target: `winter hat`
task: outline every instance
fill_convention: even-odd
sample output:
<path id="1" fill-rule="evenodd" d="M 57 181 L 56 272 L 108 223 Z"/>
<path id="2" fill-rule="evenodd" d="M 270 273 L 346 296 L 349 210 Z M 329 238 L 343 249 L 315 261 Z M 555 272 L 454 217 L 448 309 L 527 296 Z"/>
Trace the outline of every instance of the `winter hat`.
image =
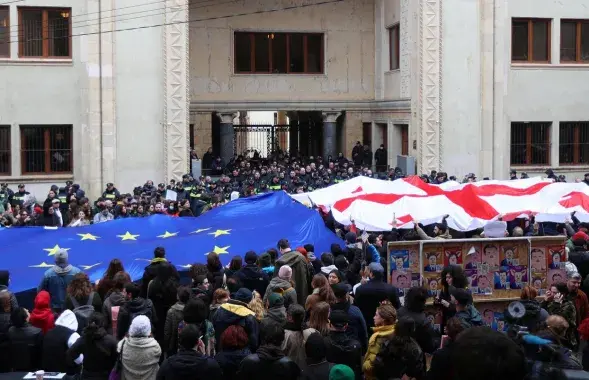
<path id="1" fill-rule="evenodd" d="M 230 196 L 230 199 L 231 201 L 239 199 L 239 193 L 237 191 L 233 191 Z"/>
<path id="2" fill-rule="evenodd" d="M 348 244 L 352 244 L 356 243 L 357 239 L 357 235 L 353 232 L 349 232 L 345 234 L 345 239 L 347 243 Z"/>
<path id="3" fill-rule="evenodd" d="M 349 291 L 349 287 L 347 284 L 340 282 L 340 283 L 332 285 L 332 289 L 336 298 L 341 299 L 345 297 L 348 293 Z"/>
<path id="4" fill-rule="evenodd" d="M 0 270 L 0 286 L 4 286 L 8 287 L 9 277 L 9 271 L 5 270 Z"/>
<path id="5" fill-rule="evenodd" d="M 329 320 L 332 325 L 339 328 L 343 327 L 347 324 L 349 323 L 349 316 L 347 312 L 343 310 L 332 310 L 329 316 Z"/>
<path id="6" fill-rule="evenodd" d="M 284 306 L 284 299 L 280 294 L 273 292 L 268 296 L 268 300 L 269 308 L 276 307 Z"/>
<path id="7" fill-rule="evenodd" d="M 68 266 L 68 254 L 67 250 L 63 249 L 60 249 L 55 255 L 55 264 L 60 267 L 64 268 Z"/>
<path id="8" fill-rule="evenodd" d="M 253 251 L 248 251 L 245 255 L 244 260 L 246 263 L 247 264 L 254 264 L 256 263 L 258 258 L 257 254 Z"/>
<path id="9" fill-rule="evenodd" d="M 287 265 L 283 265 L 279 270 L 278 277 L 284 280 L 290 281 L 292 277 L 292 269 Z"/>
<path id="10" fill-rule="evenodd" d="M 302 254 L 306 259 L 307 256 L 307 250 L 305 248 L 301 247 L 297 247 L 296 250 L 297 251 Z"/>
<path id="11" fill-rule="evenodd" d="M 344 270 L 348 269 L 349 265 L 349 263 L 347 259 L 344 255 L 340 255 L 336 257 L 335 256 L 334 265 L 340 270 Z"/>
<path id="12" fill-rule="evenodd" d="M 306 357 L 313 359 L 317 361 L 324 359 L 326 356 L 326 348 L 324 340 L 322 336 L 317 332 L 313 332 L 307 339 L 305 343 L 305 349 Z"/>
<path id="13" fill-rule="evenodd" d="M 333 366 L 329 374 L 329 380 L 353 380 L 355 379 L 355 375 L 353 371 L 350 367 L 346 365 L 339 364 L 334 366 Z"/>
<path id="14" fill-rule="evenodd" d="M 151 323 L 148 317 L 144 315 L 139 315 L 132 320 L 129 330 L 129 337 L 148 337 L 151 333 Z"/>
<path id="15" fill-rule="evenodd" d="M 589 235 L 582 231 L 579 231 L 575 233 L 571 238 L 572 241 L 578 240 L 582 240 L 586 241 L 589 240 Z"/>
<path id="16" fill-rule="evenodd" d="M 251 302 L 253 296 L 252 293 L 249 289 L 245 288 L 241 288 L 236 292 L 234 293 L 232 298 L 237 301 L 239 301 L 247 304 L 247 303 Z"/>

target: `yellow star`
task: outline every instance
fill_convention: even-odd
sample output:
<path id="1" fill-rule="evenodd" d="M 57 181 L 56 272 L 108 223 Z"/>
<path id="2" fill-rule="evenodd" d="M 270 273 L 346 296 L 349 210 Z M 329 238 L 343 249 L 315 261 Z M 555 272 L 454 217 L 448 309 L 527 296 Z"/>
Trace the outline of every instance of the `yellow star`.
<path id="1" fill-rule="evenodd" d="M 93 235 L 89 233 L 84 233 L 86 234 L 76 234 L 81 237 L 81 241 L 87 240 L 91 240 L 96 241 L 97 238 L 101 238 L 100 237 Z"/>
<path id="2" fill-rule="evenodd" d="M 198 229 L 195 231 L 189 233 L 191 234 L 196 234 L 206 231 L 210 230 L 212 228 L 203 228 L 202 229 Z"/>
<path id="3" fill-rule="evenodd" d="M 42 249 L 48 252 L 49 253 L 48 257 L 49 256 L 55 255 L 58 251 L 62 249 L 66 251 L 69 251 L 69 248 L 62 248 L 58 246 L 60 245 L 56 245 L 52 248 Z"/>
<path id="4" fill-rule="evenodd" d="M 28 267 L 35 268 L 48 268 L 53 267 L 53 265 L 45 263 L 46 262 L 42 262 L 42 263 L 38 265 L 33 265 Z"/>
<path id="5" fill-rule="evenodd" d="M 214 235 L 215 238 L 221 235 L 228 235 L 230 230 L 232 229 L 225 230 L 221 230 L 219 229 L 214 232 L 208 234 L 210 235 Z"/>
<path id="6" fill-rule="evenodd" d="M 168 238 L 177 236 L 178 232 L 174 233 L 171 233 L 167 231 L 166 230 L 165 234 L 161 235 L 159 235 L 156 237 L 163 238 Z"/>
<path id="7" fill-rule="evenodd" d="M 221 247 L 215 246 L 213 250 L 214 253 L 219 254 L 228 254 L 227 249 L 231 247 L 229 246 Z"/>
<path id="8" fill-rule="evenodd" d="M 132 240 L 136 240 L 137 237 L 141 235 L 134 235 L 127 231 L 126 234 L 122 235 L 117 235 L 117 237 L 119 237 L 123 240 L 121 241 Z"/>
<path id="9" fill-rule="evenodd" d="M 82 269 L 87 270 L 88 270 L 101 264 L 103 263 L 95 263 L 97 264 L 89 265 L 81 265 Z"/>

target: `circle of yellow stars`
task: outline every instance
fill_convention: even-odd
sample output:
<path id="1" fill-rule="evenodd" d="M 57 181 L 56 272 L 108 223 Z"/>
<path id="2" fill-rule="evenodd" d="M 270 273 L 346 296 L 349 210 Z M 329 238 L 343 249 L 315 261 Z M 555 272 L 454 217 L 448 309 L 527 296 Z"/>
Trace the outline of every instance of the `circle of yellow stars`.
<path id="1" fill-rule="evenodd" d="M 197 234 L 206 233 L 216 238 L 225 235 L 230 235 L 232 230 L 230 229 L 217 229 L 213 231 L 212 228 L 200 228 L 188 234 Z M 126 231 L 125 234 L 115 236 L 121 240 L 121 242 L 128 241 L 137 241 L 141 234 L 132 234 L 130 231 Z M 43 248 L 44 251 L 48 252 L 48 256 L 54 256 L 60 251 L 64 251 L 68 252 L 70 248 L 61 247 L 57 244 L 50 248 Z M 75 234 L 80 237 L 80 241 L 96 241 L 102 237 L 89 233 Z M 210 251 L 205 253 L 213 252 L 217 254 L 229 254 L 230 245 L 222 246 L 214 245 L 214 248 Z M 171 232 L 166 230 L 163 234 L 157 235 L 157 238 L 162 239 L 166 239 L 178 237 L 179 232 Z M 43 262 L 37 265 L 32 265 L 29 267 L 38 268 L 50 268 L 54 265 L 43 261 Z M 103 263 L 98 263 L 90 265 L 81 265 L 81 269 L 88 270 L 93 268 Z"/>

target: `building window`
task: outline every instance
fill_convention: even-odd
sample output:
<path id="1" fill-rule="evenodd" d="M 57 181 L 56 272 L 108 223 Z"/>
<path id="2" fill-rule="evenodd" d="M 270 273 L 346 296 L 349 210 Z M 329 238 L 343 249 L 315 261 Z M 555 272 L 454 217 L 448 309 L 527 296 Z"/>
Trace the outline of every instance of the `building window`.
<path id="1" fill-rule="evenodd" d="M 561 20 L 561 47 L 560 56 L 561 62 L 589 62 L 589 20 Z"/>
<path id="2" fill-rule="evenodd" d="M 561 122 L 559 126 L 559 163 L 564 165 L 589 164 L 589 122 Z"/>
<path id="3" fill-rule="evenodd" d="M 236 32 L 234 36 L 234 67 L 235 73 L 276 74 L 323 74 L 324 67 L 323 60 L 324 38 L 323 34 L 289 33 L 256 33 Z"/>
<path id="4" fill-rule="evenodd" d="M 21 156 L 22 170 L 23 174 L 58 173 L 73 173 L 73 152 L 72 125 L 26 125 L 21 127 Z"/>
<path id="5" fill-rule="evenodd" d="M 405 156 L 409 155 L 409 142 L 408 137 L 409 139 L 408 129 L 408 125 L 400 125 L 401 131 L 401 155 Z"/>
<path id="6" fill-rule="evenodd" d="M 11 175 L 11 150 L 10 125 L 0 125 L 0 175 Z"/>
<path id="7" fill-rule="evenodd" d="M 522 122 L 511 123 L 511 165 L 549 165 L 550 161 L 550 129 L 551 123 L 545 122 L 532 122 L 528 123 Z"/>
<path id="8" fill-rule="evenodd" d="M 9 6 L 0 6 L 0 57 L 10 57 L 10 33 Z"/>
<path id="9" fill-rule="evenodd" d="M 390 65 L 389 70 L 396 70 L 400 68 L 400 28 L 399 24 L 388 28 L 389 40 L 389 59 Z"/>
<path id="10" fill-rule="evenodd" d="M 19 19 L 19 57 L 42 58 L 71 58 L 71 24 L 70 20 L 71 14 L 71 9 L 67 8 L 40 8 L 18 7 Z"/>
<path id="11" fill-rule="evenodd" d="M 547 19 L 512 19 L 512 62 L 532 62 L 549 63 L 551 54 L 551 20 Z"/>

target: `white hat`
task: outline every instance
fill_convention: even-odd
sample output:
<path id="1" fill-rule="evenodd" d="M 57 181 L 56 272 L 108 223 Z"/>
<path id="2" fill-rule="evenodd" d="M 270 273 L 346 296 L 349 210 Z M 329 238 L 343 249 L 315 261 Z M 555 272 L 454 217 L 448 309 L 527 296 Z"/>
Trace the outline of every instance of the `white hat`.
<path id="1" fill-rule="evenodd" d="M 140 315 L 135 317 L 131 323 L 129 330 L 129 336 L 134 337 L 148 337 L 151 333 L 151 323 L 148 317 L 144 315 Z"/>
<path id="2" fill-rule="evenodd" d="M 239 197 L 239 193 L 235 191 L 233 191 L 230 196 L 230 200 L 232 201 L 238 199 Z"/>

